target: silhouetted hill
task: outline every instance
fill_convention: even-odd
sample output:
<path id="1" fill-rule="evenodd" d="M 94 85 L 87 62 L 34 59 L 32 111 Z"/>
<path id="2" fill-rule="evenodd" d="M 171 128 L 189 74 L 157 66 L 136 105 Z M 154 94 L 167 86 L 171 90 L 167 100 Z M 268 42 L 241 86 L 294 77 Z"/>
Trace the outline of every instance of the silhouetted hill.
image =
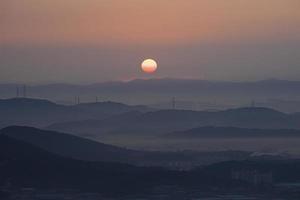
<path id="1" fill-rule="evenodd" d="M 146 168 L 136 167 L 128 165 L 115 163 L 95 162 L 87 162 L 61 157 L 43 150 L 39 148 L 4 135 L 0 135 L 0 168 L 1 172 L 0 181 L 0 185 L 9 185 L 10 189 L 15 188 L 31 187 L 36 188 L 70 189 L 71 188 L 115 194 L 113 193 L 118 192 L 119 194 L 132 192 L 137 193 L 156 185 L 165 184 L 171 184 L 174 180 L 178 180 L 179 172 L 172 172 L 157 168 Z"/>
<path id="2" fill-rule="evenodd" d="M 193 111 L 184 111 L 164 110 L 159 111 L 143 113 L 134 112 L 123 114 L 119 116 L 115 116 L 101 120 L 90 120 L 61 123 L 54 124 L 48 127 L 48 129 L 81 134 L 95 134 L 116 133 L 137 134 L 148 133 L 154 134 L 161 133 L 167 131 L 181 129 L 188 129 L 186 128 L 197 126 L 199 119 L 198 115 L 203 115 L 202 113 Z"/>
<path id="3" fill-rule="evenodd" d="M 56 159 L 60 159 L 62 158 L 54 154 L 48 152 L 42 149 L 29 144 L 24 142 L 10 137 L 2 134 L 0 136 L 0 150 L 1 148 L 0 155 L 0 159 L 2 162 L 6 160 L 16 159 L 17 160 L 30 160 L 49 159 L 51 158 Z"/>
<path id="4" fill-rule="evenodd" d="M 0 121 L 5 122 L 6 125 L 23 125 L 40 126 L 44 126 L 50 123 L 66 121 L 80 119 L 85 119 L 80 117 L 81 113 L 77 110 L 70 107 L 59 105 L 46 100 L 37 99 L 19 98 L 12 99 L 0 100 L 0 108 L 1 110 Z"/>
<path id="5" fill-rule="evenodd" d="M 125 117 L 114 116 L 101 120 L 91 120 L 72 122 L 60 123 L 54 124 L 48 127 L 49 129 L 75 133 L 80 134 L 93 134 L 97 135 L 102 134 L 111 134 L 115 133 L 128 134 L 159 134 L 176 131 L 182 131 L 203 126 L 212 126 L 235 127 L 246 128 L 269 129 L 300 129 L 300 115 L 287 114 L 266 108 L 250 107 L 248 108 L 242 108 L 211 112 L 205 111 L 170 110 L 161 110 L 152 112 L 131 114 Z"/>
<path id="6" fill-rule="evenodd" d="M 51 131 L 42 130 L 34 128 L 13 126 L 14 127 L 8 127 L 0 130 L 0 134 L 12 138 L 20 140 L 61 156 L 77 159 L 89 161 L 116 162 L 147 166 L 159 166 L 172 168 L 173 163 L 177 163 L 178 167 L 187 168 L 228 160 L 238 160 L 247 158 L 252 154 L 249 152 L 240 152 L 236 151 L 220 152 L 195 152 L 191 151 L 173 152 L 139 151 L 122 148 L 97 142 L 95 141 L 78 137 L 68 134 Z"/>
<path id="7" fill-rule="evenodd" d="M 4 99 L 0 100 L 0 108 L 1 112 L 0 119 L 0 127 L 4 127 L 10 125 L 18 125 L 35 126 L 39 127 L 46 126 L 53 123 L 62 122 L 72 121 L 76 120 L 97 119 L 102 119 L 109 116 L 116 114 L 120 114 L 125 112 L 134 111 L 146 111 L 151 109 L 144 106 L 130 106 L 123 104 L 112 102 L 106 102 L 90 103 L 80 104 L 72 106 L 61 105 L 51 102 L 47 100 L 40 99 L 20 98 L 14 98 L 12 99 Z"/>
<path id="8" fill-rule="evenodd" d="M 249 137 L 254 137 L 258 138 L 263 137 L 279 137 L 283 138 L 292 137 L 300 137 L 300 130 L 288 129 L 252 129 L 248 128 L 226 127 L 221 127 L 205 126 L 207 127 L 202 127 L 190 129 L 191 130 L 181 131 L 166 134 L 167 139 L 168 138 L 182 138 L 186 139 L 201 138 L 221 138 L 240 137 L 244 138 Z"/>
<path id="9" fill-rule="evenodd" d="M 115 102 L 107 101 L 106 102 L 88 103 L 84 103 L 76 105 L 73 107 L 79 108 L 92 113 L 96 113 L 98 112 L 105 113 L 110 115 L 113 114 L 117 114 L 124 113 L 132 111 L 135 111 L 146 112 L 155 110 L 145 106 L 141 105 L 137 105 L 131 106 L 124 104 Z"/>
<path id="10" fill-rule="evenodd" d="M 63 156 L 77 159 L 94 161 L 127 162 L 133 162 L 134 158 L 137 158 L 138 154 L 138 151 L 130 150 L 109 145 L 82 138 L 67 134 L 51 131 L 47 131 L 29 127 L 12 126 L 0 130 L 0 134 L 26 142 L 39 147 L 46 150 Z"/>
<path id="11" fill-rule="evenodd" d="M 122 195 L 122 194 L 135 193 L 150 192 L 153 187 L 164 186 L 179 186 L 189 188 L 189 186 L 199 186 L 203 189 L 211 187 L 210 183 L 206 185 L 206 181 L 199 176 L 190 175 L 186 172 L 164 170 L 160 168 L 136 167 L 129 165 L 115 163 L 99 162 L 87 162 L 63 157 L 53 154 L 24 142 L 12 138 L 2 134 L 0 136 L 0 168 L 1 172 L 0 181 L 0 185 L 4 185 L 11 190 L 18 188 L 53 189 L 78 189 L 86 191 L 93 191 L 111 195 L 115 194 Z M 232 181 L 228 178 L 226 187 L 231 186 Z M 214 186 L 222 186 L 223 182 Z"/>
<path id="12" fill-rule="evenodd" d="M 244 183 L 243 180 L 235 180 L 232 174 L 236 172 L 244 172 L 252 171 L 260 173 L 271 172 L 275 183 L 294 182 L 298 182 L 300 178 L 299 174 L 300 166 L 299 160 L 265 160 L 229 161 L 207 166 L 187 172 L 166 170 L 159 168 L 136 167 L 129 165 L 115 163 L 99 162 L 87 162 L 63 157 L 46 151 L 25 142 L 0 134 L 0 186 L 5 186 L 7 190 L 14 191 L 19 188 L 50 189 L 62 190 L 63 189 L 72 189 L 97 192 L 108 195 L 138 193 L 148 193 L 155 187 L 177 189 L 188 192 L 191 188 L 200 191 L 234 191 L 235 188 L 248 190 L 252 190 L 251 185 L 256 183 Z M 256 176 L 246 178 L 255 180 Z"/>

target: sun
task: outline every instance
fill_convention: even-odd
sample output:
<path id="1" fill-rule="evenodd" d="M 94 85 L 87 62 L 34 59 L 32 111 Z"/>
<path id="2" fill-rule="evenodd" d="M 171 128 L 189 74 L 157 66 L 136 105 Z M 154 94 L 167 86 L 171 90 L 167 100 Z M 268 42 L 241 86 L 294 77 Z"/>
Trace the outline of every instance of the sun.
<path id="1" fill-rule="evenodd" d="M 143 72 L 147 73 L 151 74 L 149 73 L 154 73 L 157 69 L 158 66 L 156 61 L 152 59 L 147 59 L 143 61 L 141 65 L 142 71 L 143 69 Z"/>

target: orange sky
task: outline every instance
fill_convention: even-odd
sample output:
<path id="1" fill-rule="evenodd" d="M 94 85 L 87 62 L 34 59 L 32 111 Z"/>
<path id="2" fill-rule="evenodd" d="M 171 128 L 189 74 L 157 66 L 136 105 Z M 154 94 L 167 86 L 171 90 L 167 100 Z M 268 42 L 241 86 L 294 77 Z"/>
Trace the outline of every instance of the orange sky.
<path id="1" fill-rule="evenodd" d="M 256 80 L 274 78 L 300 80 L 300 62 L 299 58 L 300 48 L 300 0 L 0 0 L 0 82 L 58 82 L 87 83 L 111 80 L 125 80 L 137 78 L 158 78 L 165 77 L 194 78 L 218 80 Z M 144 58 L 153 58 L 158 61 L 158 71 L 150 76 L 140 71 L 140 64 Z"/>
<path id="2" fill-rule="evenodd" d="M 277 40 L 294 39 L 299 40 L 300 36 L 300 0 L 295 0 L 0 0 L 0 25 L 1 33 L 0 42 L 11 44 L 34 44 L 53 45 L 58 44 L 87 45 L 127 43 L 132 44 L 182 44 L 208 42 L 221 42 L 247 40 L 266 40 L 273 39 Z"/>

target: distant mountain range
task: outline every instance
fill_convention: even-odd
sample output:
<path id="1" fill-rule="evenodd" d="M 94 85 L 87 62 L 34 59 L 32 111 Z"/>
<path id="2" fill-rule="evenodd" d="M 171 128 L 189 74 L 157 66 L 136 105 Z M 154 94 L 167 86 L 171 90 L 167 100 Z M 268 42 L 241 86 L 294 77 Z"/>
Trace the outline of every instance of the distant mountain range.
<path id="1" fill-rule="evenodd" d="M 173 101 L 174 109 L 164 109 L 160 110 L 141 105 L 135 106 L 110 101 L 70 104 L 59 104 L 48 100 L 18 97 L 10 99 L 0 99 L 0 194 L 0 198 L 10 192 L 20 191 L 27 188 L 35 190 L 48 189 L 55 191 L 62 189 L 93 192 L 111 196 L 115 194 L 147 193 L 154 189 L 192 193 L 196 190 L 200 193 L 210 191 L 217 195 L 216 191 L 223 193 L 229 191 L 256 191 L 262 189 L 257 177 L 264 179 L 271 176 L 269 185 L 281 183 L 300 183 L 300 161 L 286 155 L 283 146 L 293 144 L 292 149 L 300 137 L 300 112 L 287 113 L 264 107 L 258 107 L 254 102 L 253 106 L 219 110 L 212 109 L 204 111 L 180 110 Z M 299 99 L 300 82 L 273 80 L 240 83 L 234 82 L 221 82 L 189 80 L 158 79 L 160 80 L 137 80 L 126 82 L 114 82 L 80 86 L 62 84 L 27 87 L 28 95 L 66 101 L 80 95 L 82 99 L 99 96 L 103 98 L 127 102 L 149 102 L 170 99 L 175 96 L 188 99 L 184 102 L 215 99 L 225 104 L 232 101 L 245 102 L 250 99 L 281 98 Z M 209 139 L 223 138 L 243 138 L 255 137 L 254 142 L 264 146 L 261 150 L 271 155 L 241 151 L 231 151 L 227 149 L 240 149 L 227 143 L 222 143 L 225 147 L 219 148 L 218 140 L 210 149 L 226 149 L 227 151 L 210 152 L 182 151 L 178 150 L 184 141 L 189 145 L 204 146 Z M 124 146 L 141 142 L 141 144 L 161 142 L 162 146 L 169 145 L 178 151 L 169 152 L 134 150 L 98 142 L 104 138 L 124 140 Z M 279 148 L 268 148 L 275 143 L 264 140 L 258 141 L 263 137 L 274 138 L 282 142 L 282 138 L 292 139 L 293 142 L 281 143 Z M 0 85 L 0 95 L 6 96 L 16 89 L 16 85 Z M 267 191 L 273 194 L 273 188 L 269 187 Z M 254 181 L 249 180 L 249 172 Z M 141 137 L 146 143 L 139 141 Z"/>
<path id="2" fill-rule="evenodd" d="M 257 129 L 230 127 L 221 127 L 205 126 L 207 127 L 202 127 L 190 129 L 190 130 L 174 132 L 166 134 L 165 136 L 170 139 L 173 138 L 180 139 L 186 139 L 207 138 L 270 138 L 268 137 L 277 138 L 275 137 L 282 138 L 291 138 L 300 137 L 300 130 L 288 129 Z"/>
<path id="3" fill-rule="evenodd" d="M 106 118 L 102 120 L 89 120 L 69 122 L 61 123 L 57 123 L 47 127 L 48 129 L 79 134 L 95 135 L 108 134 L 134 134 L 141 135 L 145 134 L 152 135 L 158 135 L 170 132 L 183 131 L 194 128 L 205 126 L 236 127 L 254 129 L 300 129 L 300 115 L 296 114 L 286 114 L 272 109 L 257 107 L 247 107 L 245 108 L 230 109 L 222 111 L 198 111 L 176 110 L 162 110 L 144 113 L 136 112 L 127 113 Z"/>
<path id="4" fill-rule="evenodd" d="M 127 112 L 134 111 L 144 112 L 154 110 L 145 106 L 131 106 L 119 103 L 110 102 L 86 103 L 69 106 L 57 104 L 50 101 L 41 99 L 21 98 L 14 98 L 12 99 L 4 99 L 0 100 L 0 128 L 11 125 L 23 125 L 41 127 L 49 125 L 53 123 L 72 121 L 77 120 L 98 119 L 102 119 L 112 115 L 119 114 Z"/>
<path id="5" fill-rule="evenodd" d="M 286 112 L 291 112 L 300 111 L 300 95 L 298 91 L 300 90 L 300 81 L 295 81 L 279 80 L 273 79 L 260 81 L 246 82 L 214 81 L 181 79 L 150 79 L 146 80 L 139 79 L 126 82 L 108 82 L 86 85 L 58 84 L 39 85 L 27 86 L 27 96 L 48 99 L 55 101 L 64 102 L 71 104 L 75 104 L 75 97 L 80 96 L 81 102 L 95 102 L 96 95 L 102 101 L 108 100 L 133 104 L 140 104 L 147 105 L 156 104 L 162 102 L 169 102 L 169 105 L 166 105 L 162 108 L 171 108 L 171 100 L 173 96 L 180 102 L 190 102 L 194 105 L 184 105 L 183 107 L 178 103 L 179 108 L 211 109 L 220 108 L 239 107 L 243 105 L 250 105 L 252 101 L 257 102 L 259 106 L 264 106 L 269 107 Z M 22 94 L 21 90 L 23 86 L 15 84 L 0 84 L 0 97 L 5 98 L 16 97 L 16 87 L 19 86 L 20 94 Z M 200 102 L 206 102 L 205 105 Z"/>
<path id="6" fill-rule="evenodd" d="M 179 110 L 175 109 L 171 110 L 157 110 L 144 106 L 134 106 L 113 102 L 84 103 L 70 106 L 57 104 L 47 100 L 23 98 L 10 99 L 0 100 L 0 128 L 13 125 L 30 126 L 68 133 L 93 138 L 100 136 L 128 135 L 135 136 L 158 136 L 173 132 L 189 132 L 184 135 L 196 136 L 190 132 L 201 132 L 200 136 L 209 135 L 213 136 L 220 135 L 235 136 L 239 135 L 248 136 L 267 136 L 291 135 L 296 136 L 297 129 L 300 129 L 300 117 L 299 113 L 288 114 L 267 108 L 259 107 L 247 107 L 217 111 L 201 111 Z M 209 130 L 200 127 L 209 127 L 207 126 L 216 127 Z M 223 134 L 216 134 L 219 130 Z M 270 129 L 262 131 L 258 129 Z M 238 132 L 244 132 L 244 134 L 238 134 Z M 271 129 L 282 129 L 276 131 Z M 274 132 L 270 134 L 265 134 L 268 132 Z M 198 127 L 203 130 L 197 130 Z M 204 135 L 203 131 L 207 132 Z"/>

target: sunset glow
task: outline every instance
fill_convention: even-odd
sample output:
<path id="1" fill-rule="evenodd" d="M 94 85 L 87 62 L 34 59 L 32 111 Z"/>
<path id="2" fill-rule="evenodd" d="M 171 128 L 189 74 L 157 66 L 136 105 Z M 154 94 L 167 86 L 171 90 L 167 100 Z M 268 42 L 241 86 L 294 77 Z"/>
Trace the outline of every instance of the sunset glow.
<path id="1" fill-rule="evenodd" d="M 252 1 L 234 0 L 228 1 L 220 0 L 191 0 L 187 3 L 181 0 L 156 0 L 152 1 L 146 0 L 103 0 L 99 1 L 89 0 L 28 0 L 24 1 L 16 0 L 4 0 L 0 6 L 4 8 L 5 13 L 1 11 L 1 29 L 8 33 L 0 38 L 0 42 L 14 43 L 49 44 L 100 44 L 105 43 L 114 44 L 118 43 L 135 44 L 176 44 L 219 41 L 227 41 L 247 39 L 272 39 L 279 36 L 284 37 L 291 36 L 299 38 L 293 31 L 299 31 L 299 21 L 300 15 L 298 11 L 299 5 L 299 0 L 256 0 Z"/>
<path id="2" fill-rule="evenodd" d="M 294 0 L 177 0 L 4 0 L 0 0 L 0 80 L 8 82 L 13 82 L 17 80 L 39 82 L 64 82 L 67 76 L 69 82 L 91 83 L 100 81 L 123 80 L 138 78 L 145 78 L 146 74 L 142 73 L 140 69 L 141 58 L 153 57 L 158 60 L 162 70 L 157 73 L 152 73 L 150 78 L 172 77 L 176 78 L 181 77 L 196 79 L 201 78 L 216 80 L 257 80 L 280 77 L 284 79 L 298 79 L 300 72 L 299 50 L 300 36 L 300 0 Z"/>

